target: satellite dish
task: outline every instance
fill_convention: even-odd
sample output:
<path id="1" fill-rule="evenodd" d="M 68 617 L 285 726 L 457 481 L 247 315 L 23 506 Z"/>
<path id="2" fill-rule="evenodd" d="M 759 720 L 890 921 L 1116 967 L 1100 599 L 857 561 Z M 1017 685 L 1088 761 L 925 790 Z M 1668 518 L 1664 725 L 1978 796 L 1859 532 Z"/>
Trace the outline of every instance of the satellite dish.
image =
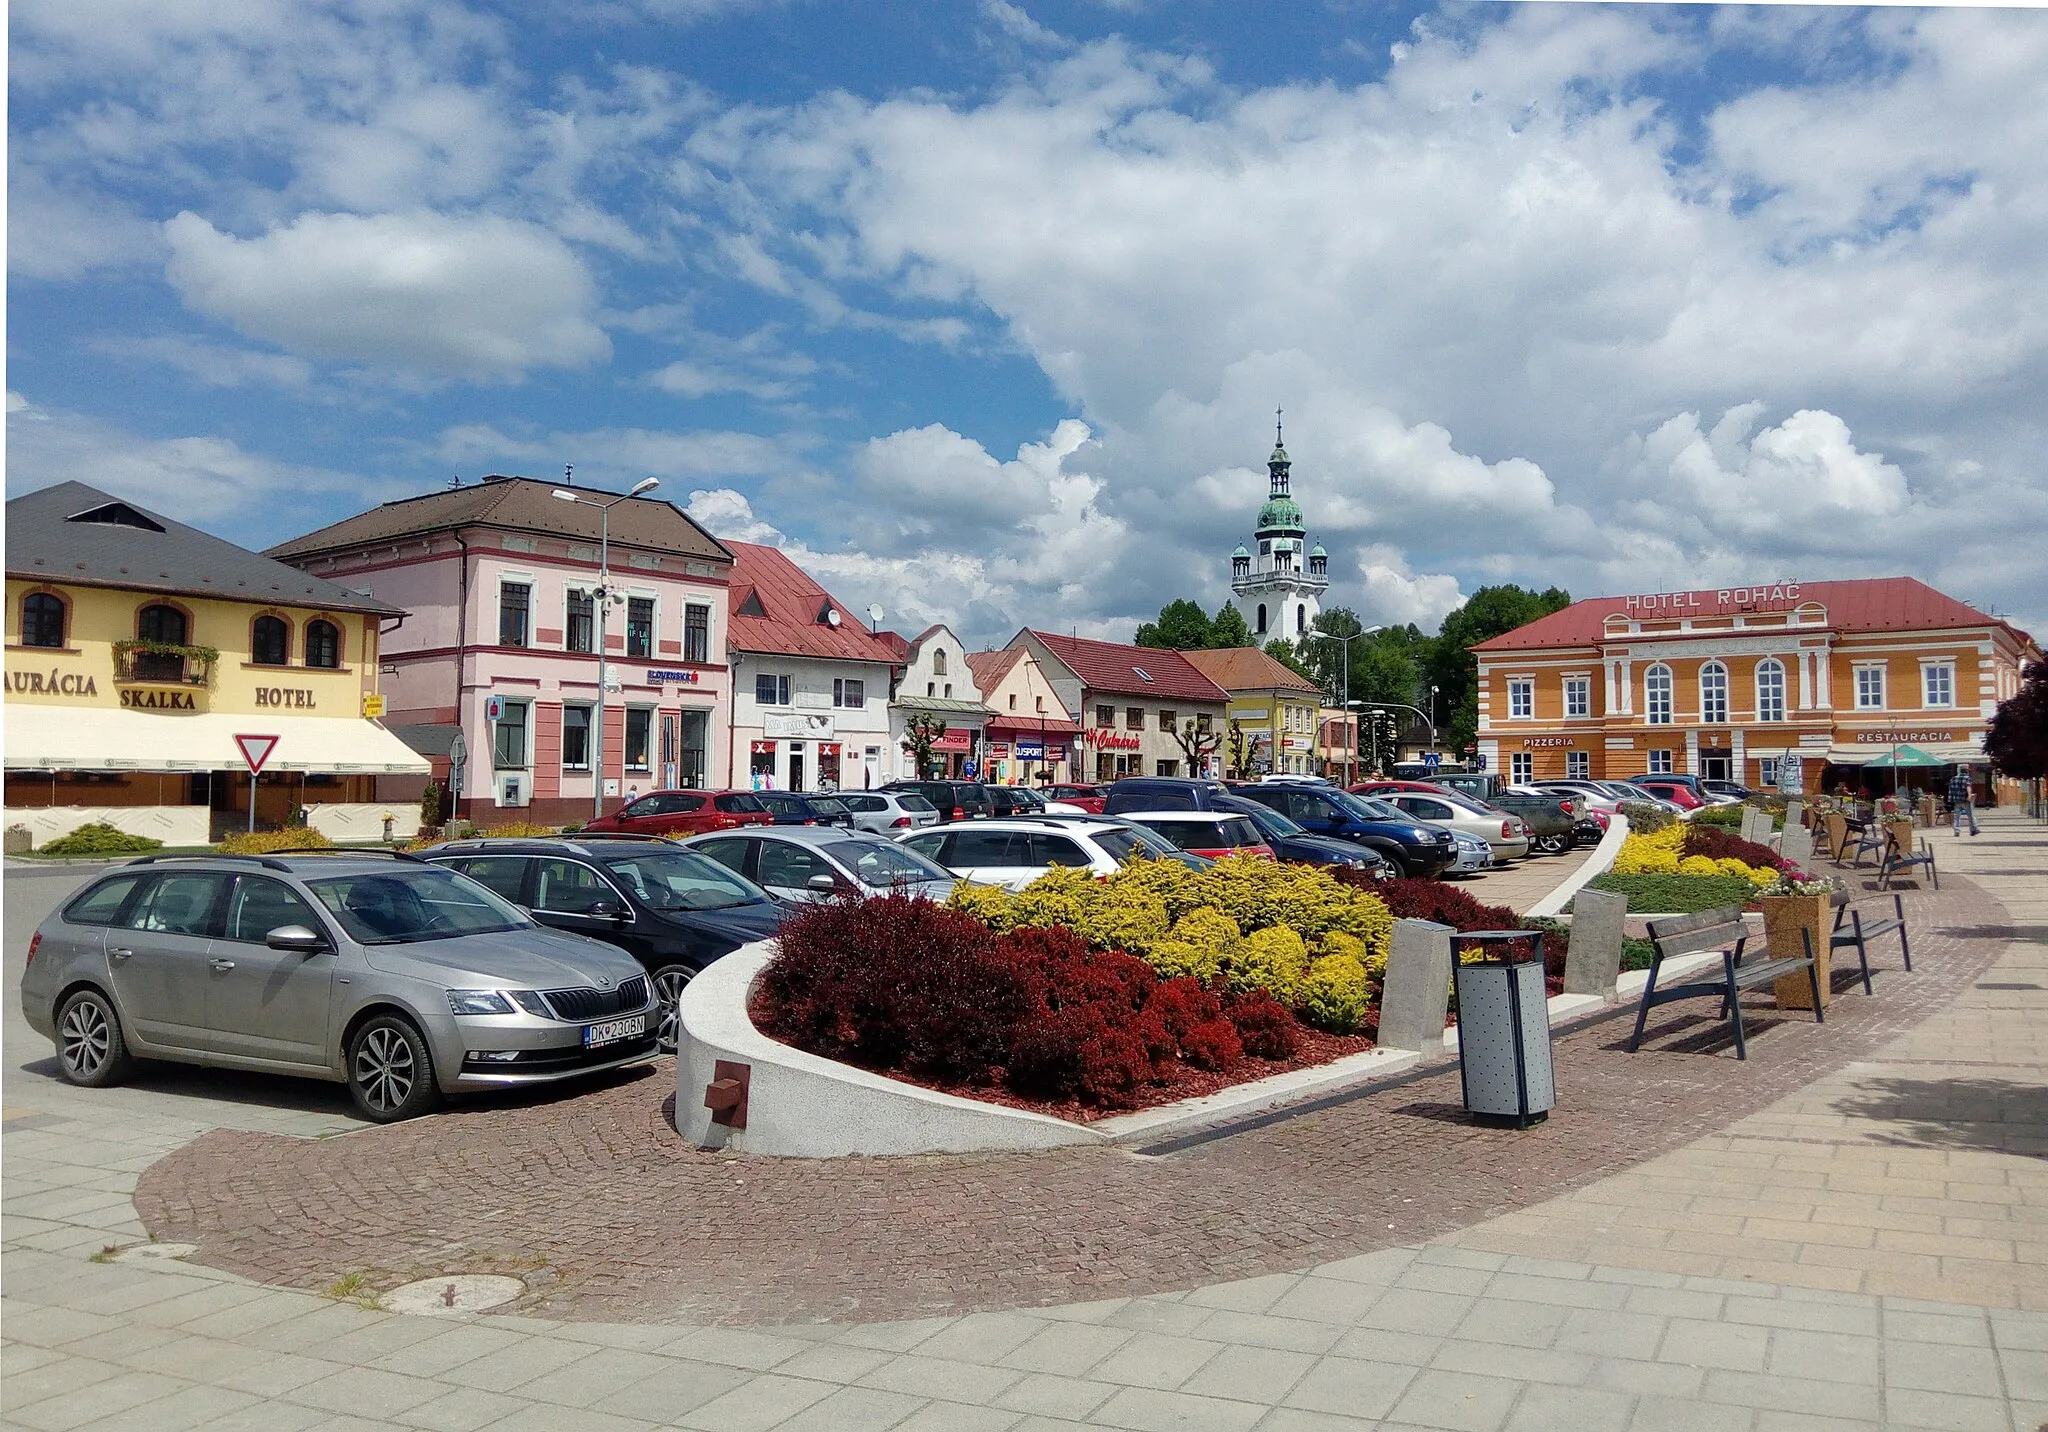
<path id="1" fill-rule="evenodd" d="M 828 609 L 826 616 L 827 625 L 836 628 L 842 624 L 842 618 L 837 609 Z"/>
<path id="2" fill-rule="evenodd" d="M 872 628 L 878 628 L 885 615 L 882 606 L 871 604 L 867 609 L 867 614 Z"/>

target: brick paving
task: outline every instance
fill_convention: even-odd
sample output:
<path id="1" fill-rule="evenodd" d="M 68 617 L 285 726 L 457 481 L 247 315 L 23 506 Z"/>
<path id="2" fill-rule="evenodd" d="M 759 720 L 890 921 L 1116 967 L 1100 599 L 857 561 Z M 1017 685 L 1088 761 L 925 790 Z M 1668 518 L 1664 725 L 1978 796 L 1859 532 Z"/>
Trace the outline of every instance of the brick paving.
<path id="1" fill-rule="evenodd" d="M 1609 1020 L 1562 1037 L 1556 1051 L 1561 1104 L 1548 1123 L 1527 1133 L 1479 1128 L 1463 1118 L 1455 1069 L 1162 1158 L 1100 1148 L 1014 1156 L 798 1161 L 705 1154 L 684 1145 L 666 1121 L 667 1067 L 572 1097 L 462 1108 L 423 1121 L 312 1141 L 249 1131 L 217 1130 L 180 1149 L 142 1175 L 134 1203 L 153 1235 L 200 1245 L 199 1261 L 265 1281 L 318 1289 L 354 1272 L 382 1287 L 440 1271 L 514 1271 L 536 1290 L 522 1310 L 555 1319 L 712 1323 L 860 1322 L 1161 1293 L 1277 1273 L 1425 1240 L 1550 1199 L 1715 1132 L 1887 1044 L 1968 987 L 2005 947 L 2007 919 L 1997 900 L 1961 880 L 1908 895 L 1918 971 L 1906 977 L 1880 954 L 1877 997 L 1838 996 L 1823 1027 L 1753 1002 L 1751 1059 L 1740 1063 L 1702 1013 L 1666 1008 L 1643 1054 L 1622 1053 L 1627 1024 Z"/>

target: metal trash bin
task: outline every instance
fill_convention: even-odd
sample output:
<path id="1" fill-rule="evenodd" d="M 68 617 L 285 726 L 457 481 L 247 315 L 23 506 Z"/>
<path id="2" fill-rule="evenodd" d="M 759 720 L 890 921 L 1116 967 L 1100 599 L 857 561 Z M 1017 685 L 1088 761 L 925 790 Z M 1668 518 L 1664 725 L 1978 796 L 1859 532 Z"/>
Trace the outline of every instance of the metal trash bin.
<path id="1" fill-rule="evenodd" d="M 1479 1116 L 1513 1120 L 1519 1129 L 1546 1118 L 1556 1099 L 1541 931 L 1462 932 L 1452 936 L 1455 960 L 1458 946 L 1531 941 L 1535 955 L 1529 960 L 1490 960 L 1453 966 L 1458 1004 L 1459 1051 L 1464 1102 L 1468 1112 Z"/>

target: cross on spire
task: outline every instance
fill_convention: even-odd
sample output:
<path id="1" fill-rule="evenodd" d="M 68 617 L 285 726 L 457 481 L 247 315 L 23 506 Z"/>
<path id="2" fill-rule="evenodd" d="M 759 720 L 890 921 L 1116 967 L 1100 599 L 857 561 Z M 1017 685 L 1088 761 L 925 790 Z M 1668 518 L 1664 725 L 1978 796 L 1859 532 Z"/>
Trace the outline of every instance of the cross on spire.
<path id="1" fill-rule="evenodd" d="M 1283 409 L 1276 405 L 1276 447 L 1283 447 L 1281 418 Z"/>

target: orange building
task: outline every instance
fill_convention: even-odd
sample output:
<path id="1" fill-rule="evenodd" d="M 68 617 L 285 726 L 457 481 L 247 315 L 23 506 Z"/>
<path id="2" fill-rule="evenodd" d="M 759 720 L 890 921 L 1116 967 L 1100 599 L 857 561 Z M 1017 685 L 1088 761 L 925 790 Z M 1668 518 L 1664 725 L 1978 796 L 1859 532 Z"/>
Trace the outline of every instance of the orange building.
<path id="1" fill-rule="evenodd" d="M 1988 775 L 1982 741 L 1995 705 L 2017 692 L 2022 665 L 2042 658 L 2032 636 L 1909 577 L 1669 592 L 1588 599 L 1472 648 L 1478 660 L 1478 747 L 1489 768 L 1517 780 L 1571 777 L 1620 778 L 1664 770 L 1761 786 L 1778 784 L 1781 762 L 1796 758 L 1800 786 L 1809 792 L 1865 783 L 1860 767 L 1905 743 L 1972 771 L 1981 792 Z M 1912 772 L 1920 784 L 1946 784 L 1949 772 Z"/>

